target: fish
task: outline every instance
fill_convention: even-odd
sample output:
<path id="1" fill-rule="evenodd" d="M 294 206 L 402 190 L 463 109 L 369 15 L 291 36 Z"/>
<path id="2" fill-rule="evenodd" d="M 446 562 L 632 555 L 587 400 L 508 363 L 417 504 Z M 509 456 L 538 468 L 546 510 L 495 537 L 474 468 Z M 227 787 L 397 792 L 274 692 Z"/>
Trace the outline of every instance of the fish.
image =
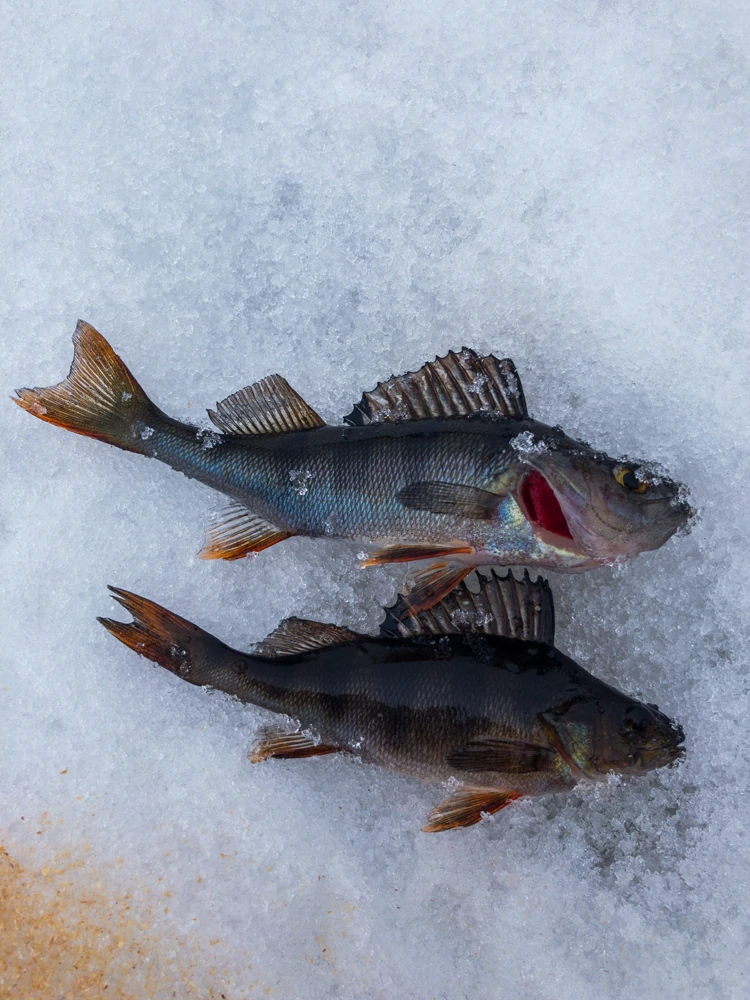
<path id="1" fill-rule="evenodd" d="M 115 599 L 132 617 L 130 624 L 104 617 L 97 620 L 122 643 L 191 684 L 213 688 L 283 716 L 283 721 L 263 727 L 249 759 L 255 764 L 272 758 L 293 759 L 340 753 L 428 782 L 447 784 L 448 793 L 429 815 L 423 831 L 435 832 L 470 826 L 521 798 L 569 790 L 584 780 L 603 781 L 610 774 L 637 775 L 678 762 L 684 753 L 682 728 L 650 704 L 644 704 L 597 679 L 554 646 L 554 601 L 547 581 L 491 572 L 474 591 L 464 581 L 432 608 L 414 614 L 402 596 L 388 609 L 378 636 L 364 635 L 339 626 L 290 617 L 247 654 L 233 649 L 189 621 L 130 591 L 109 587 Z"/>
<path id="2" fill-rule="evenodd" d="M 272 375 L 227 397 L 208 413 L 216 432 L 168 418 L 149 398 L 108 342 L 89 324 L 79 320 L 73 339 L 74 356 L 69 376 L 55 387 L 18 389 L 13 402 L 41 420 L 160 461 L 226 495 L 229 505 L 211 519 L 201 558 L 237 560 L 297 535 L 355 540 L 364 544 L 361 566 L 416 562 L 407 580 L 407 600 L 414 611 L 428 608 L 447 594 L 477 565 L 518 566 L 577 572 L 622 561 L 662 545 L 677 531 L 688 527 L 692 514 L 686 490 L 648 463 L 614 459 L 529 416 L 520 379 L 513 362 L 464 348 L 425 364 L 419 371 L 391 378 L 363 396 L 340 425 L 328 425 L 280 375 Z"/>

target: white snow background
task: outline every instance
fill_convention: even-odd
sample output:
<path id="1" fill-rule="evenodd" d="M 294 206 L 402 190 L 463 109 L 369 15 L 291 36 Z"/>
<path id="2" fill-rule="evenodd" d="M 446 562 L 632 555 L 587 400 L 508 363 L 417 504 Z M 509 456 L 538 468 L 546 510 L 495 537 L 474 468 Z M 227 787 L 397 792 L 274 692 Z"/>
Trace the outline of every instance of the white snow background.
<path id="1" fill-rule="evenodd" d="M 1 12 L 0 273 L 2 643 L 0 647 L 0 840 L 11 850 L 51 853 L 86 843 L 93 868 L 120 860 L 117 886 L 162 884 L 172 895 L 157 920 L 165 935 L 185 935 L 201 997 L 221 985 L 226 997 L 571 1000 L 745 997 L 748 977 L 748 625 L 749 356 L 747 307 L 750 17 L 746 2 L 473 0 L 123 3 L 8 0 Z M 160 465 L 34 421 L 6 399 L 17 386 L 50 385 L 67 375 L 79 315 L 105 334 L 155 401 L 174 417 L 206 423 L 204 407 L 273 371 L 281 374 L 332 423 L 378 380 L 465 345 L 516 360 L 532 413 L 612 453 L 657 460 L 688 485 L 701 515 L 692 533 L 619 569 L 551 579 L 558 607 L 558 645 L 603 679 L 658 706 L 685 726 L 688 756 L 680 767 L 638 780 L 519 804 L 471 830 L 427 836 L 419 828 L 443 791 L 339 757 L 251 766 L 245 757 L 264 713 L 187 685 L 117 644 L 95 621 L 96 614 L 123 617 L 104 589 L 109 582 L 149 596 L 243 649 L 290 613 L 375 630 L 382 605 L 394 600 L 400 570 L 357 570 L 355 544 L 293 539 L 240 564 L 205 563 L 194 558 L 219 496 Z M 147 957 L 165 968 L 180 955 Z M 52 827 L 35 835 L 43 812 Z"/>

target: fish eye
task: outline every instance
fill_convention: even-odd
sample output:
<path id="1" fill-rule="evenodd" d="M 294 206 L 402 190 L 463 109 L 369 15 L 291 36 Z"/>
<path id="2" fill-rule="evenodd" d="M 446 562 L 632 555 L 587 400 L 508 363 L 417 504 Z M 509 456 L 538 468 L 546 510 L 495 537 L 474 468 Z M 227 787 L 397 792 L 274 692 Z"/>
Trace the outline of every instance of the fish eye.
<path id="1" fill-rule="evenodd" d="M 617 466 L 613 472 L 615 479 L 620 485 L 629 490 L 640 494 L 645 492 L 648 488 L 648 484 L 637 479 L 633 470 L 626 466 Z"/>
<path id="2" fill-rule="evenodd" d="M 633 733 L 643 733 L 652 726 L 652 720 L 650 712 L 642 706 L 633 706 L 627 710 L 623 721 L 623 725 L 626 730 Z"/>

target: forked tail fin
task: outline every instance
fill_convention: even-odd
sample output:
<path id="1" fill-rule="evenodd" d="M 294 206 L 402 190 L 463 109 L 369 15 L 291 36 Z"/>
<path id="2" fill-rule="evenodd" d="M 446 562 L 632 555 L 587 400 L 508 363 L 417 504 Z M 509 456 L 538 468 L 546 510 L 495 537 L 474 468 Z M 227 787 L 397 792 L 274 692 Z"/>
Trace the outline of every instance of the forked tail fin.
<path id="1" fill-rule="evenodd" d="M 217 686 L 213 673 L 222 662 L 225 654 L 232 652 L 223 643 L 197 626 L 156 604 L 127 591 L 109 586 L 114 598 L 133 616 L 134 622 L 126 623 L 101 617 L 96 618 L 109 632 L 130 648 L 188 681 L 196 685 L 213 684 Z"/>
<path id="2" fill-rule="evenodd" d="M 53 387 L 19 389 L 14 402 L 40 419 L 83 435 L 99 439 L 125 450 L 148 454 L 149 429 L 164 416 L 150 401 L 141 387 L 105 339 L 88 323 L 79 320 L 73 337 L 74 357 L 68 378 Z"/>

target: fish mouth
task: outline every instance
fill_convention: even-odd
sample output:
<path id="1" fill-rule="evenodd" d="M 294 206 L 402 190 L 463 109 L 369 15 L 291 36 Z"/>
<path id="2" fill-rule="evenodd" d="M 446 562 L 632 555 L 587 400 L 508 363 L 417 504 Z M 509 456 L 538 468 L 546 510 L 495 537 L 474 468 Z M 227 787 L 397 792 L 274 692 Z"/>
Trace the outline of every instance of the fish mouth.
<path id="1" fill-rule="evenodd" d="M 554 491 L 544 476 L 536 470 L 531 470 L 522 480 L 518 497 L 519 505 L 527 521 L 544 532 L 571 541 L 575 541 L 562 508 Z"/>
<path id="2" fill-rule="evenodd" d="M 632 771 L 648 771 L 664 767 L 673 767 L 684 759 L 686 751 L 683 745 L 672 745 L 663 747 L 643 750 L 633 755 L 631 766 Z"/>
<path id="3" fill-rule="evenodd" d="M 685 758 L 686 750 L 684 743 L 685 736 L 681 726 L 675 725 L 671 737 L 660 745 L 640 747 L 634 748 L 627 758 L 618 764 L 610 760 L 597 759 L 592 761 L 595 771 L 601 774 L 616 772 L 633 775 L 665 767 L 670 768 L 678 764 Z"/>
<path id="4" fill-rule="evenodd" d="M 619 761 L 604 759 L 593 759 L 591 763 L 592 767 L 591 777 L 599 778 L 613 773 L 631 776 L 666 767 L 671 768 L 677 765 L 685 758 L 686 750 L 682 745 L 665 747 L 643 750 L 629 754 L 626 759 Z"/>

